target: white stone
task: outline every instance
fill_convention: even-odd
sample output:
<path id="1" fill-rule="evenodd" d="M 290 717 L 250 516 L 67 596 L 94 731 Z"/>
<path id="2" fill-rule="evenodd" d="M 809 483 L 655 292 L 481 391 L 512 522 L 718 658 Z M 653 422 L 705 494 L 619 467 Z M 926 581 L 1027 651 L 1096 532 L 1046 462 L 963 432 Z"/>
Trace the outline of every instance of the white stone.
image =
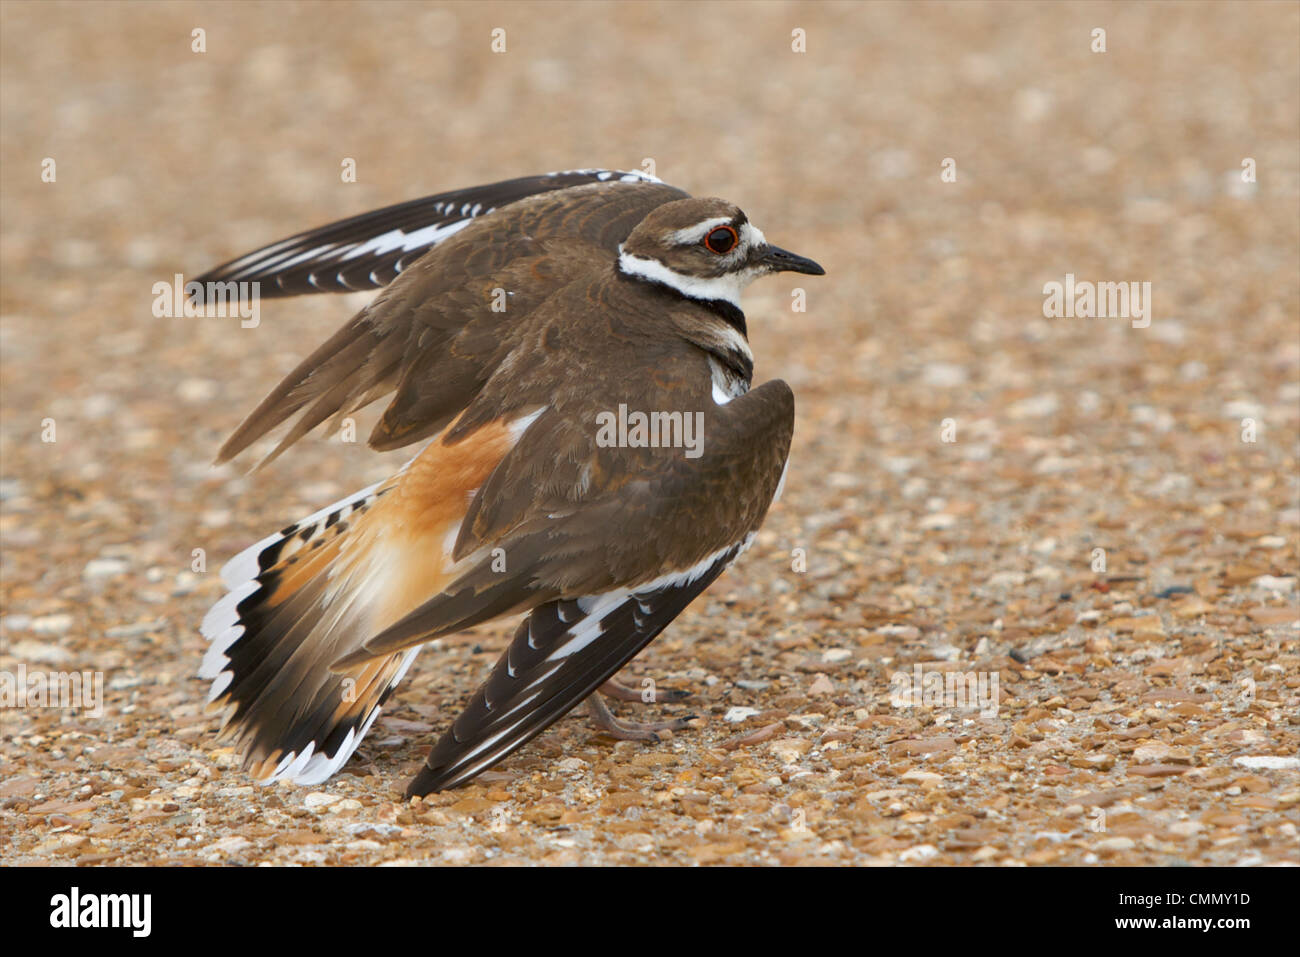
<path id="1" fill-rule="evenodd" d="M 1251 769 L 1283 770 L 1300 768 L 1300 757 L 1273 755 L 1235 757 L 1234 764 L 1240 767 Z"/>
<path id="2" fill-rule="evenodd" d="M 73 625 L 73 616 L 65 613 L 41 616 L 31 619 L 29 626 L 30 630 L 39 634 L 62 634 L 68 631 Z"/>
<path id="3" fill-rule="evenodd" d="M 113 577 L 123 574 L 129 570 L 130 564 L 121 559 L 106 558 L 104 559 L 93 559 L 86 564 L 83 569 L 83 578 L 93 579 Z"/>
<path id="4" fill-rule="evenodd" d="M 1135 842 L 1132 838 L 1126 837 L 1115 837 L 1103 840 L 1097 843 L 1094 847 L 1095 850 L 1102 851 L 1122 851 L 1129 850 L 1135 847 Z"/>
<path id="5" fill-rule="evenodd" d="M 1264 575 L 1253 579 L 1252 585 L 1257 588 L 1278 591 L 1291 591 L 1295 589 L 1297 581 L 1296 577 L 1281 577 L 1269 575 Z"/>
<path id="6" fill-rule="evenodd" d="M 938 855 L 939 851 L 933 845 L 927 844 L 922 844 L 906 849 L 899 853 L 899 861 L 916 861 L 927 860 Z"/>

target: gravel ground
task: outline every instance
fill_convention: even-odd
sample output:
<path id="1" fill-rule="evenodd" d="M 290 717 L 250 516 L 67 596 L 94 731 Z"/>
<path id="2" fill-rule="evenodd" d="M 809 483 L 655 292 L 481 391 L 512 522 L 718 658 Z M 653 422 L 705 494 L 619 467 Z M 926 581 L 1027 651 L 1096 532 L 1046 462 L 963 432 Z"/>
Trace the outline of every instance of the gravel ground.
<path id="1" fill-rule="evenodd" d="M 3 145 L 0 673 L 102 672 L 102 713 L 32 707 L 0 709 L 0 860 L 5 863 L 1104 864 L 1300 863 L 1300 607 L 1297 603 L 1300 416 L 1300 8 L 1294 4 L 614 5 L 6 4 L 1 8 Z M 624 718 L 696 712 L 698 726 L 657 745 L 613 743 L 575 714 L 466 788 L 406 803 L 400 790 L 509 638 L 509 624 L 483 627 L 426 651 L 350 765 L 322 788 L 255 787 L 213 740 L 196 623 L 221 592 L 216 569 L 241 546 L 389 472 L 401 460 L 318 434 L 261 474 L 208 466 L 221 440 L 275 381 L 365 299 L 320 296 L 265 303 L 255 330 L 231 320 L 153 318 L 151 286 L 324 221 L 455 186 L 574 166 L 638 167 L 648 157 L 668 182 L 738 202 L 775 242 L 822 261 L 829 275 L 806 282 L 807 312 L 792 312 L 790 281 L 758 282 L 746 300 L 759 378 L 786 378 L 800 403 L 790 481 L 753 549 L 623 674 L 693 692 L 685 706 L 617 706 Z M 1044 317 L 1044 284 L 1078 280 L 1150 282 L 1150 321 Z M 917 672 L 999 682 L 996 708 L 906 693 Z M 356 159 L 358 183 L 340 182 L 343 158 Z M 505 28 L 506 53 L 490 51 L 494 27 Z"/>

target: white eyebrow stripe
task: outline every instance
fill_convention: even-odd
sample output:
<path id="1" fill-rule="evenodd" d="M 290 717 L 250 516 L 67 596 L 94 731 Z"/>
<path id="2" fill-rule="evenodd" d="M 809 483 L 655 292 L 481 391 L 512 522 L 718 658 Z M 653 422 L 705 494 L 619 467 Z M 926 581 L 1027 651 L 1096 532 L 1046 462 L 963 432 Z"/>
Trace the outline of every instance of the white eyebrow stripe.
<path id="1" fill-rule="evenodd" d="M 720 226 L 731 224 L 731 217 L 716 217 L 692 226 L 681 229 L 669 234 L 667 238 L 671 243 L 683 245 L 690 245 L 700 242 L 708 232 Z"/>
<path id="2" fill-rule="evenodd" d="M 767 241 L 763 232 L 749 222 L 745 222 L 740 228 L 742 244 L 751 248 L 767 245 Z"/>

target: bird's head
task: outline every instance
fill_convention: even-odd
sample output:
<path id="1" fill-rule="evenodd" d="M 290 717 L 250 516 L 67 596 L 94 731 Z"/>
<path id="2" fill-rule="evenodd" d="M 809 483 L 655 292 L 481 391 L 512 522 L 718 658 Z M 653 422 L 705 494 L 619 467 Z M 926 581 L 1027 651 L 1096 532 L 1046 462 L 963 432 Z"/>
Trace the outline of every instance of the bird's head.
<path id="1" fill-rule="evenodd" d="M 667 286 L 687 297 L 703 301 L 723 301 L 739 308 L 739 293 L 755 278 L 782 270 L 822 276 L 825 270 L 815 262 L 768 243 L 762 232 L 749 222 L 744 212 L 733 204 L 717 198 L 688 198 L 664 204 L 651 211 L 633 230 L 621 247 L 618 268 L 626 276 Z"/>

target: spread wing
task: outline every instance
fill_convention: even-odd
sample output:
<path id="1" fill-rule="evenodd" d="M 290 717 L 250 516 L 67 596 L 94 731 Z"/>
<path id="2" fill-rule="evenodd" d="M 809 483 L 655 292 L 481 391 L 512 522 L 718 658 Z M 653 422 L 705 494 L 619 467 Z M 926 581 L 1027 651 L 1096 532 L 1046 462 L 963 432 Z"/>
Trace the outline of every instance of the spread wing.
<path id="1" fill-rule="evenodd" d="M 431 751 L 424 766 L 408 788 L 409 796 L 451 788 L 472 778 L 549 727 L 623 667 L 724 571 L 748 543 L 743 543 L 722 551 L 701 567 L 631 591 L 623 589 L 597 596 L 549 602 L 533 610 L 519 627 L 512 642 L 486 682 Z"/>
<path id="2" fill-rule="evenodd" d="M 612 262 L 618 246 L 650 209 L 687 194 L 637 173 L 582 171 L 527 178 L 430 197 L 326 226 L 245 256 L 202 277 L 200 281 L 259 281 L 272 295 L 386 285 L 377 298 L 286 376 L 233 433 L 218 453 L 217 463 L 229 460 L 280 424 L 298 416 L 263 465 L 327 419 L 345 416 L 390 393 L 396 393 L 368 441 L 377 450 L 395 449 L 434 435 L 470 403 L 521 334 L 532 312 L 558 290 L 588 272 L 605 255 Z M 616 208 L 607 202 L 611 189 L 621 190 Z"/>
<path id="3" fill-rule="evenodd" d="M 793 397 L 786 383 L 774 380 L 722 406 L 713 406 L 704 422 L 707 441 L 700 458 L 685 458 L 680 450 L 652 449 L 647 456 L 627 456 L 632 450 L 578 450 L 562 442 L 562 423 L 540 416 L 482 486 L 464 521 L 457 549 L 472 566 L 449 587 L 333 665 L 344 669 L 520 609 L 534 609 L 489 679 L 436 747 L 411 793 L 425 793 L 465 781 L 547 728 L 636 655 L 747 546 L 780 486 L 793 429 Z M 586 491 L 575 494 L 572 473 L 562 466 L 544 482 L 538 472 L 566 462 L 590 478 Z"/>
<path id="4" fill-rule="evenodd" d="M 476 219 L 527 197 L 575 186 L 601 182 L 660 182 L 645 173 L 590 169 L 556 172 L 441 193 L 382 208 L 309 230 L 238 257 L 201 275 L 196 282 L 259 282 L 261 298 L 276 298 L 323 292 L 339 293 L 374 290 L 386 286 L 423 254 Z"/>

